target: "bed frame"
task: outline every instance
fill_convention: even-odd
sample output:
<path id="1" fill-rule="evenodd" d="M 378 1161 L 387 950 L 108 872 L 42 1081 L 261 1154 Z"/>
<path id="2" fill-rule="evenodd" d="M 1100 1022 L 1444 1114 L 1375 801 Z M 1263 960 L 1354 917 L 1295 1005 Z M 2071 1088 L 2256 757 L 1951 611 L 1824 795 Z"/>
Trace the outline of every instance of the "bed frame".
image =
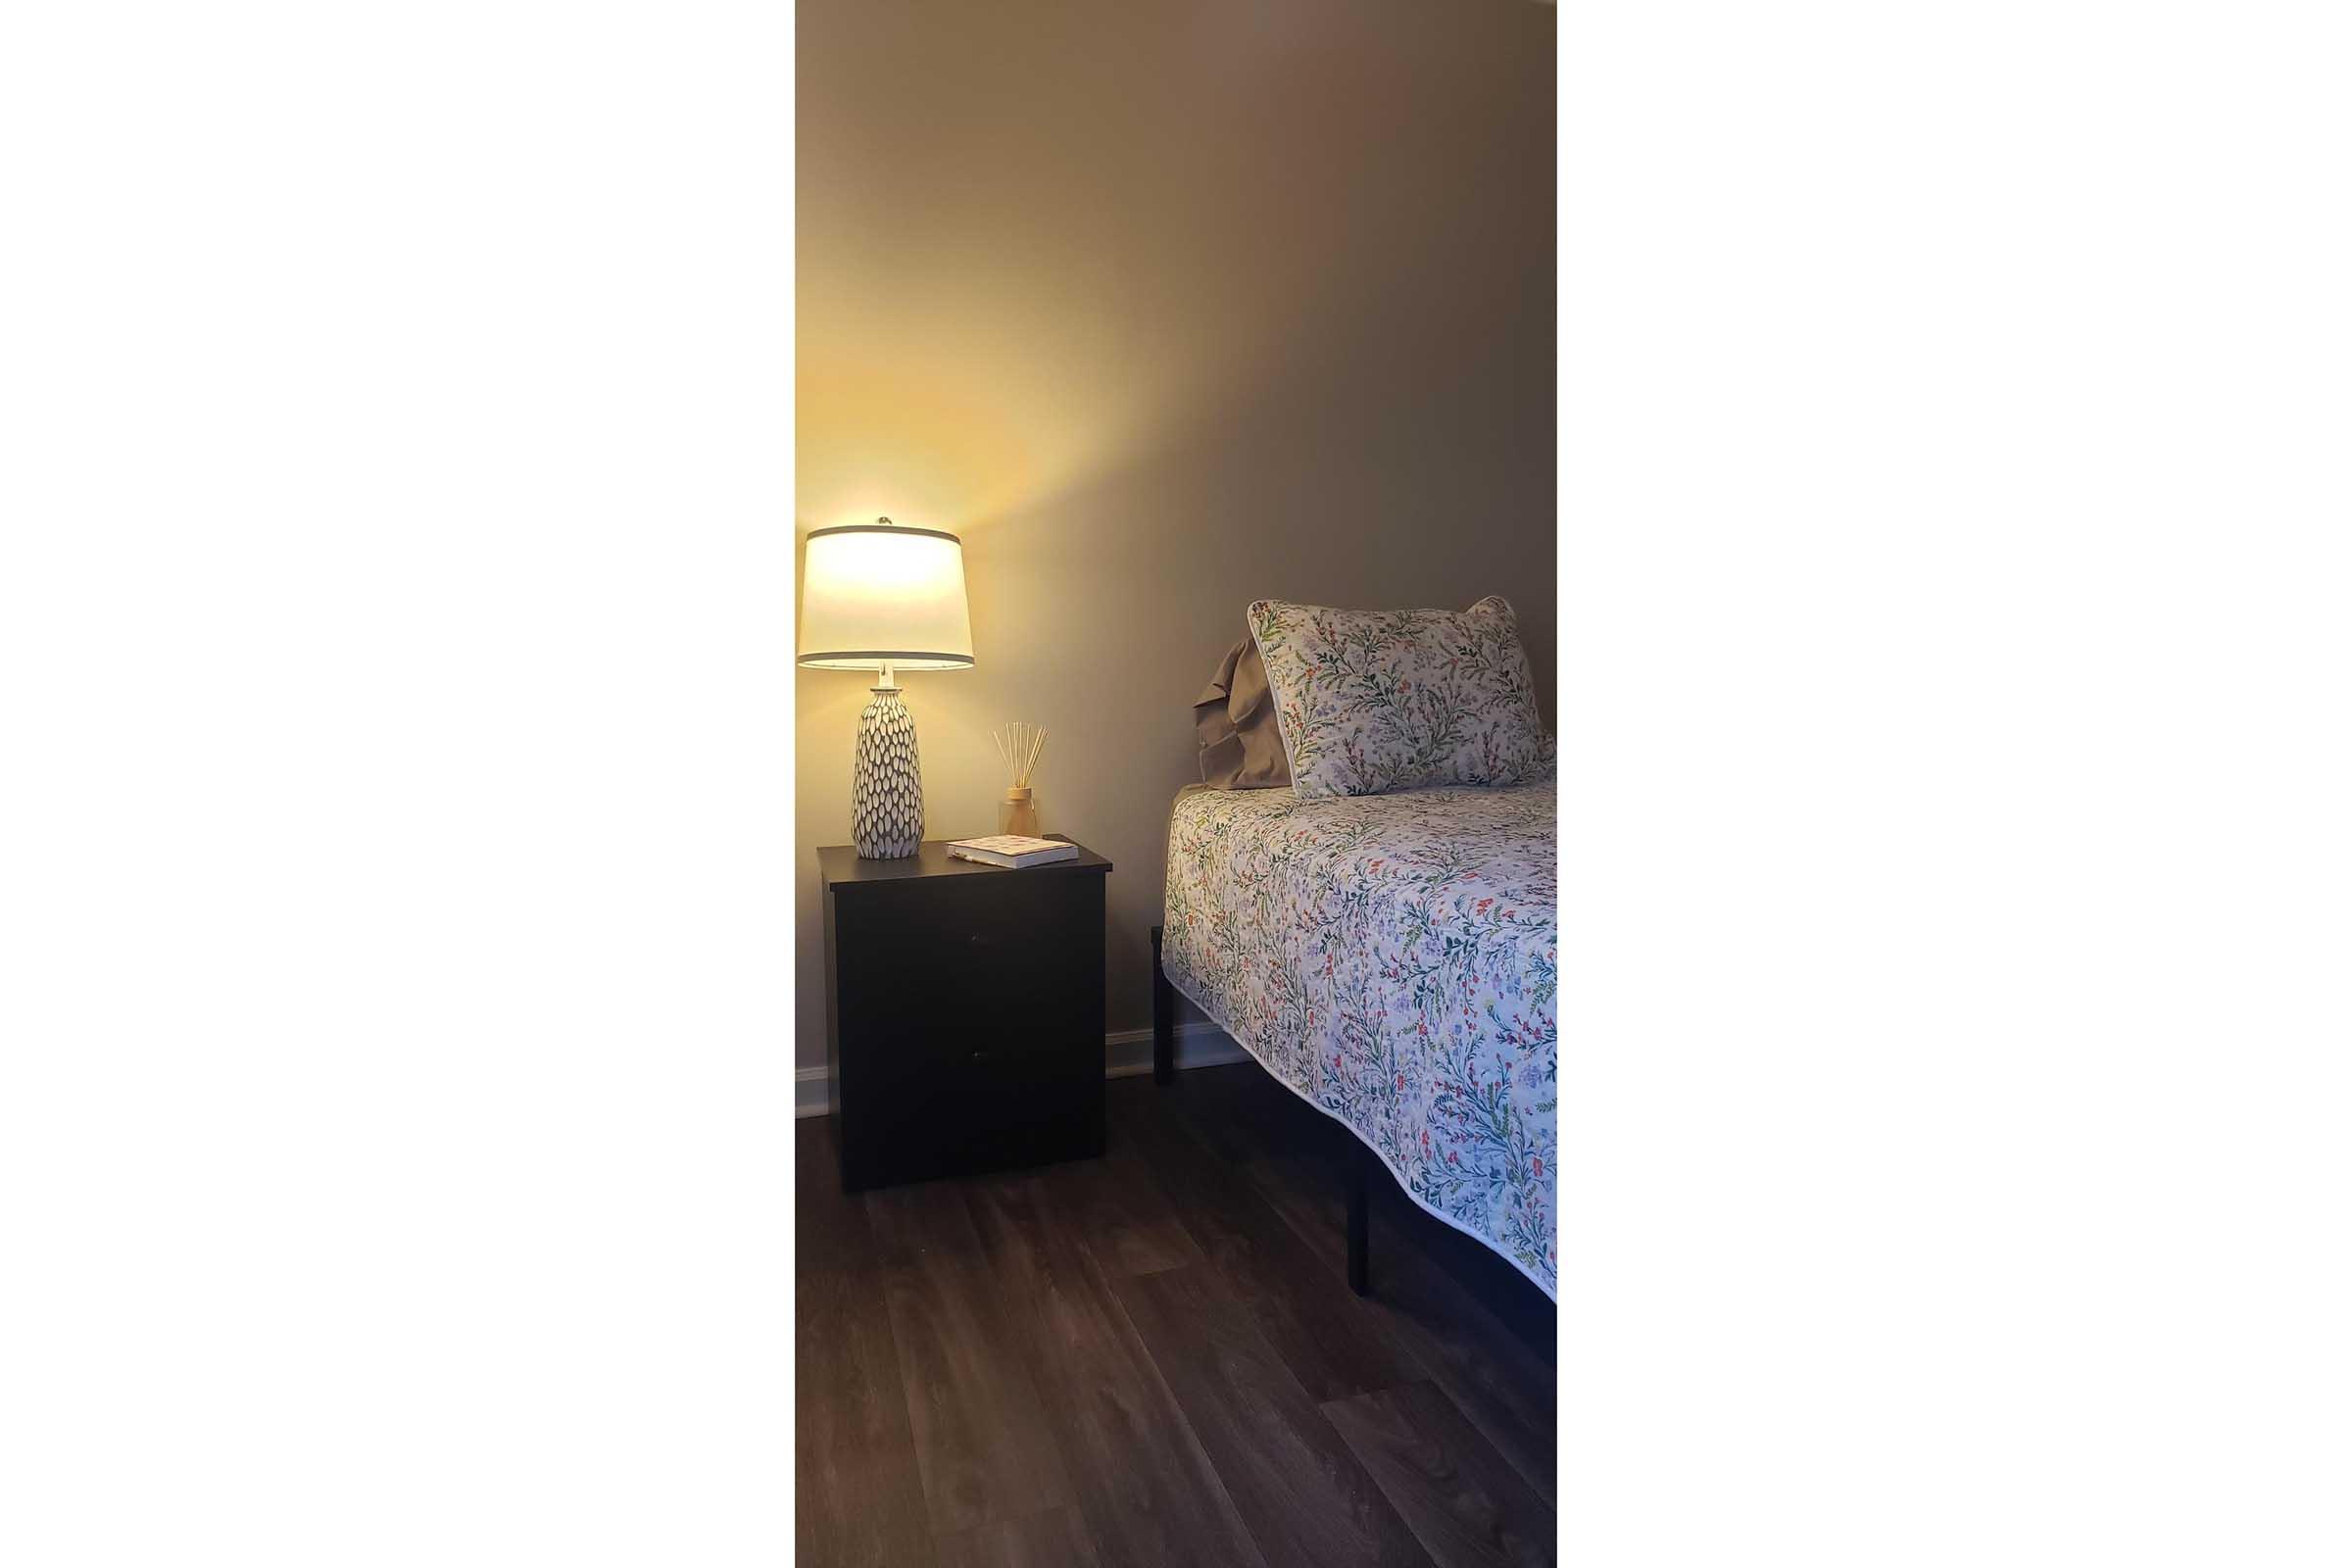
<path id="1" fill-rule="evenodd" d="M 1360 1297 L 1369 1296 L 1368 1224 L 1371 1173 L 1385 1170 L 1369 1148 L 1348 1128 L 1351 1153 L 1346 1178 L 1348 1212 L 1348 1272 L 1349 1288 Z M 1154 1084 L 1163 1088 L 1174 1080 L 1175 992 L 1162 967 L 1164 926 L 1156 925 L 1151 931 L 1152 954 L 1153 1071 Z"/>

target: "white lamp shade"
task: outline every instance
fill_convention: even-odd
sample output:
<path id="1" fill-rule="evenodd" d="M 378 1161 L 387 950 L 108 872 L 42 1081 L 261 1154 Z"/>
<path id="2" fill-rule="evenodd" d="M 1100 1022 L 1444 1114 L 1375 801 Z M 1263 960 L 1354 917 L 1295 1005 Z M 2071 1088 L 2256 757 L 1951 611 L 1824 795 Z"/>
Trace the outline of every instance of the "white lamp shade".
<path id="1" fill-rule="evenodd" d="M 838 669 L 958 669 L 974 663 L 959 538 L 947 532 L 878 523 L 821 528 L 808 534 L 804 567 L 798 661 L 804 666 Z"/>

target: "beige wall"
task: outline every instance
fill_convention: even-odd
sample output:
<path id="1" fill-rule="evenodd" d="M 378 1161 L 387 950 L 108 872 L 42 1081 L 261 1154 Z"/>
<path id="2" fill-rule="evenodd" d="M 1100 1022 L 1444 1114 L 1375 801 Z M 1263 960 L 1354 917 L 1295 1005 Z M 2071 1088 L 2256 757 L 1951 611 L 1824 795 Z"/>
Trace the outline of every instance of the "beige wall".
<path id="1" fill-rule="evenodd" d="M 1167 802 L 1197 772 L 1188 706 L 1258 595 L 1357 607 L 1458 606 L 1499 590 L 1519 608 L 1547 717 L 1553 711 L 1552 10 L 1522 0 L 1131 0 L 1115 4 L 804 0 L 799 12 L 798 529 L 888 515 L 963 535 L 977 661 L 974 671 L 904 677 L 919 729 L 932 838 L 991 831 L 1002 781 L 987 728 L 1019 717 L 1053 730 L 1037 787 L 1045 824 L 1109 856 L 1110 1028 L 1150 1022 L 1148 933 L 1159 906 Z M 823 979 L 813 848 L 848 841 L 848 775 L 866 675 L 798 672 L 799 1057 L 822 1061 Z"/>

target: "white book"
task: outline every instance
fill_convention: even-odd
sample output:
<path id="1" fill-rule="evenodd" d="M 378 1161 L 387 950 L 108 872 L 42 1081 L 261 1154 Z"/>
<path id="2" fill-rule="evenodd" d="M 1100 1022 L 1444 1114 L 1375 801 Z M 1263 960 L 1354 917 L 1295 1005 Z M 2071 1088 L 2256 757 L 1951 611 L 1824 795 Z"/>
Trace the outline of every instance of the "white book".
<path id="1" fill-rule="evenodd" d="M 949 843 L 948 854 L 952 857 L 1004 867 L 1019 868 L 1078 858 L 1081 852 L 1077 845 L 1060 841 L 1017 835 L 996 835 Z"/>

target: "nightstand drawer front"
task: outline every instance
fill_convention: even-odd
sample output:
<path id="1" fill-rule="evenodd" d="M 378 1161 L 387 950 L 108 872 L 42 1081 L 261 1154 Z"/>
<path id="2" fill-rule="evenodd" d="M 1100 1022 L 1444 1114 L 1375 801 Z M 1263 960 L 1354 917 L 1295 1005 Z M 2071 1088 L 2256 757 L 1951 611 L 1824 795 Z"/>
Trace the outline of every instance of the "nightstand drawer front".
<path id="1" fill-rule="evenodd" d="M 841 911 L 835 982 L 844 1027 L 891 1039 L 902 1054 L 910 1052 L 936 1067 L 956 1059 L 955 1046 L 977 1033 L 1006 1036 L 1007 1044 L 1033 1034 L 1056 1035 L 1078 1027 L 1090 1015 L 1097 1046 L 1101 1045 L 1102 994 L 1102 878 L 1092 877 L 1057 888 L 983 900 L 956 885 L 953 896 L 874 902 Z"/>
<path id="2" fill-rule="evenodd" d="M 974 1006 L 992 1009 L 1011 1005 L 1040 990 L 1068 988 L 1086 969 L 1089 955 L 1099 960 L 1102 946 L 1102 907 L 1103 885 L 1102 877 L 1043 877 L 1025 882 L 1017 872 L 999 878 L 971 878 L 947 884 L 880 914 L 877 924 L 910 966 L 921 965 L 949 989 L 962 993 Z"/>

